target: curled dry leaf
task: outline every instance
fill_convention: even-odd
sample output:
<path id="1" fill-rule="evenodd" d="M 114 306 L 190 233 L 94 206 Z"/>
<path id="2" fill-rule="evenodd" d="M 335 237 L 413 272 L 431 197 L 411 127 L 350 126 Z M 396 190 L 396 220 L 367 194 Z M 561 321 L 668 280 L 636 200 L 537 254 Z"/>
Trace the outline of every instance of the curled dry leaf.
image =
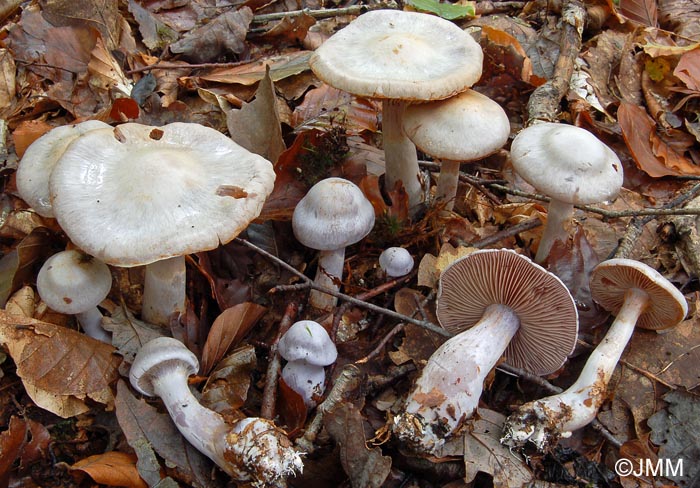
<path id="1" fill-rule="evenodd" d="M 70 329 L 29 318 L 9 314 L 4 310 L 0 310 L 0 343 L 4 344 L 17 367 L 17 374 L 21 379 L 28 393 L 39 406 L 64 418 L 86 412 L 89 408 L 84 402 L 89 399 L 105 405 L 109 408 L 113 403 L 113 395 L 110 386 L 118 377 L 117 369 L 121 360 L 115 353 L 113 347 Z"/>
<path id="2" fill-rule="evenodd" d="M 112 451 L 102 454 L 90 456 L 81 460 L 68 468 L 73 471 L 81 471 L 89 475 L 95 482 L 109 486 L 115 486 L 129 488 L 145 488 L 148 486 L 139 475 L 136 465 L 137 459 L 135 455 L 119 452 Z"/>
<path id="3" fill-rule="evenodd" d="M 240 413 L 236 411 L 243 406 L 248 396 L 252 373 L 256 365 L 257 359 L 254 346 L 246 345 L 237 349 L 216 364 L 216 368 L 209 377 L 203 389 L 201 403 L 208 408 L 226 416 L 235 417 Z"/>

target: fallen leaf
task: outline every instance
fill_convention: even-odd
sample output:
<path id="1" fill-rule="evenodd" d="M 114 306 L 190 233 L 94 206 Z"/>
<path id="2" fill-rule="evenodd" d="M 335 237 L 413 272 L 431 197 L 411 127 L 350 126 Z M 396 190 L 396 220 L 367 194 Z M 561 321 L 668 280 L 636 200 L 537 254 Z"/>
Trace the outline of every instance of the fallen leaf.
<path id="1" fill-rule="evenodd" d="M 278 383 L 278 392 L 276 406 L 276 410 L 283 421 L 287 431 L 291 434 L 303 429 L 307 416 L 308 410 L 303 398 L 300 394 L 289 387 L 284 380 L 280 377 Z"/>
<path id="2" fill-rule="evenodd" d="M 375 101 L 357 97 L 344 91 L 339 90 L 323 83 L 320 87 L 310 90 L 306 94 L 302 103 L 296 107 L 292 115 L 291 124 L 296 130 L 316 128 L 326 130 L 339 125 L 345 130 L 346 134 L 356 134 L 366 130 L 374 133 L 379 130 L 379 116 L 381 112 L 381 105 Z"/>
<path id="3" fill-rule="evenodd" d="M 17 156 L 21 158 L 28 147 L 37 139 L 52 129 L 53 126 L 40 119 L 32 120 L 22 121 L 12 133 L 12 138 Z"/>
<path id="4" fill-rule="evenodd" d="M 76 331 L 37 320 L 8 314 L 5 310 L 0 310 L 0 343 L 4 344 L 17 367 L 17 374 L 22 380 L 28 393 L 39 406 L 65 418 L 87 411 L 89 407 L 83 402 L 90 399 L 110 407 L 114 402 L 111 385 L 118 377 L 117 369 L 121 360 L 114 352 L 113 347 Z"/>
<path id="5" fill-rule="evenodd" d="M 619 0 L 619 12 L 628 19 L 650 27 L 656 27 L 658 23 L 658 10 L 656 0 Z"/>
<path id="6" fill-rule="evenodd" d="M 391 471 L 391 458 L 381 454 L 381 449 L 377 447 L 369 449 L 367 447 L 362 418 L 360 411 L 350 403 L 341 403 L 324 416 L 323 421 L 328 432 L 340 447 L 340 457 L 342 466 L 349 478 L 353 488 L 380 488 Z"/>
<path id="7" fill-rule="evenodd" d="M 69 469 L 73 471 L 81 471 L 89 475 L 95 482 L 109 486 L 116 486 L 128 488 L 145 488 L 148 486 L 139 475 L 136 466 L 136 456 L 122 452 L 110 451 L 103 454 L 94 455 L 83 459 L 73 464 Z"/>
<path id="8" fill-rule="evenodd" d="M 134 0 L 129 0 L 128 5 L 128 9 L 132 14 L 138 25 L 142 38 L 144 44 L 151 50 L 163 48 L 167 45 L 175 42 L 178 37 L 177 33 L 148 10 L 140 5 Z"/>
<path id="9" fill-rule="evenodd" d="M 215 320 L 211 327 L 203 349 L 201 371 L 206 376 L 211 370 L 224 356 L 232 345 L 250 330 L 267 311 L 266 307 L 250 302 L 245 302 L 224 310 Z"/>
<path id="10" fill-rule="evenodd" d="M 169 46 L 170 51 L 182 55 L 184 59 L 196 63 L 202 63 L 216 61 L 220 56 L 242 53 L 246 47 L 245 40 L 253 14 L 250 8 L 244 7 L 238 10 L 230 10 L 203 25 L 188 32 L 183 38 Z"/>
<path id="11" fill-rule="evenodd" d="M 308 14 L 304 13 L 302 15 L 294 16 L 287 16 L 273 25 L 260 36 L 268 42 L 296 44 L 299 44 L 306 38 L 309 28 L 316 23 L 316 19 Z"/>
<path id="12" fill-rule="evenodd" d="M 16 94 L 15 71 L 16 68 L 14 60 L 8 49 L 0 49 L 0 111 L 10 106 L 13 102 Z"/>
<path id="13" fill-rule="evenodd" d="M 98 36 L 95 45 L 90 54 L 90 60 L 87 66 L 88 71 L 91 77 L 90 84 L 107 92 L 114 90 L 127 97 L 130 96 L 133 84 L 131 80 L 127 78 L 118 62 L 114 57 L 107 49 L 102 39 Z"/>
<path id="14" fill-rule="evenodd" d="M 26 438 L 26 423 L 18 417 L 14 416 L 10 418 L 9 424 L 7 429 L 0 433 L 0 482 L 6 482 L 15 461 L 21 456 Z"/>
<path id="15" fill-rule="evenodd" d="M 163 335 L 164 328 L 136 319 L 130 311 L 124 307 L 117 307 L 112 312 L 110 317 L 103 317 L 102 323 L 102 327 L 106 330 L 112 333 L 112 343 L 122 357 L 129 363 L 133 362 L 136 355 L 143 345 Z"/>
<path id="16" fill-rule="evenodd" d="M 475 8 L 473 2 L 447 3 L 443 3 L 436 0 L 408 0 L 406 4 L 418 11 L 431 13 L 448 20 L 454 20 L 475 17 Z"/>
<path id="17" fill-rule="evenodd" d="M 689 89 L 700 92 L 700 47 L 699 47 L 683 54 L 677 64 L 673 72 L 674 76 L 680 79 Z"/>
<path id="18" fill-rule="evenodd" d="M 228 130 L 231 138 L 246 149 L 265 158 L 274 164 L 285 149 L 285 145 L 282 136 L 280 119 L 277 107 L 277 98 L 272 80 L 269 75 L 269 66 L 264 77 L 260 82 L 255 95 L 255 100 L 249 103 L 244 103 L 241 109 L 232 109 L 227 112 L 226 119 Z"/>
<path id="19" fill-rule="evenodd" d="M 34 269 L 36 264 L 43 261 L 51 251 L 49 246 L 50 240 L 50 234 L 48 230 L 44 228 L 37 228 L 17 243 L 14 249 L 3 256 L 0 260 L 0 307 L 4 306 L 8 298 L 23 284 L 32 280 Z"/>
<path id="20" fill-rule="evenodd" d="M 261 80 L 265 75 L 268 65 L 270 69 L 270 76 L 272 81 L 276 83 L 288 77 L 299 74 L 310 69 L 308 62 L 312 53 L 308 51 L 298 51 L 289 54 L 268 58 L 263 61 L 257 61 L 230 68 L 220 68 L 198 77 L 203 80 L 221 83 L 248 85 L 253 85 Z"/>
<path id="21" fill-rule="evenodd" d="M 53 26 L 75 26 L 83 28 L 87 27 L 95 29 L 99 32 L 107 45 L 107 49 L 112 50 L 118 48 L 121 35 L 121 28 L 123 24 L 123 19 L 119 13 L 118 0 L 94 0 L 90 2 L 77 2 L 73 0 L 45 0 L 42 4 L 42 14 Z"/>
<path id="22" fill-rule="evenodd" d="M 210 374 L 204 387 L 201 400 L 203 405 L 223 415 L 237 417 L 240 413 L 236 411 L 243 406 L 246 401 L 251 382 L 251 375 L 255 367 L 257 359 L 254 346 L 246 345 L 240 347 L 218 362 L 214 371 Z"/>

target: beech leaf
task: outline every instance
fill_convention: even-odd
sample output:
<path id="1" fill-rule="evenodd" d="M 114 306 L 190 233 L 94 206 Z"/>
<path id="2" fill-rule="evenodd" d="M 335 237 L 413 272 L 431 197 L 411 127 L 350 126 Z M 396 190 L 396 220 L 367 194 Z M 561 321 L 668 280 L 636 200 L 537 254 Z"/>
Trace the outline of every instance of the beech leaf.
<path id="1" fill-rule="evenodd" d="M 111 451 L 105 453 L 87 457 L 73 464 L 69 469 L 82 471 L 90 476 L 95 482 L 110 486 L 116 486 L 128 488 L 145 488 L 148 486 L 140 476 L 136 467 L 136 456 L 130 454 L 119 452 Z"/>

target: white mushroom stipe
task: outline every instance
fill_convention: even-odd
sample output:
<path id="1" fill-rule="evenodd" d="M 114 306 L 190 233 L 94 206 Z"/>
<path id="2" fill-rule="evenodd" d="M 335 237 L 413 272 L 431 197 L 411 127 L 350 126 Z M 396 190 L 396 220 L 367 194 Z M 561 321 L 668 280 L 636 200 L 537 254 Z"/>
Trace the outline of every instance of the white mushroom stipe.
<path id="1" fill-rule="evenodd" d="M 687 315 L 687 304 L 682 294 L 657 272 L 644 264 L 626 259 L 612 259 L 602 263 L 594 269 L 591 279 L 591 291 L 594 299 L 617 316 L 604 338 L 591 354 L 577 380 L 565 392 L 527 403 L 509 417 L 504 426 L 504 434 L 501 442 L 512 447 L 521 447 L 530 442 L 543 452 L 555 446 L 558 440 L 587 425 L 594 420 L 600 407 L 607 397 L 607 385 L 636 326 L 655 328 L 674 326 Z"/>
<path id="2" fill-rule="evenodd" d="M 538 374 L 545 374 L 557 370 L 574 348 L 578 326 L 578 319 L 574 301 L 565 286 L 557 277 L 512 250 L 480 250 L 456 261 L 446 268 L 440 278 L 437 306 L 438 321 L 449 331 L 459 333 L 447 341 L 431 356 L 407 398 L 404 411 L 395 418 L 392 426 L 394 434 L 411 448 L 419 452 L 434 453 L 452 436 L 459 434 L 464 423 L 474 413 L 483 389 L 484 379 L 502 356 L 510 364 Z"/>
<path id="3" fill-rule="evenodd" d="M 189 388 L 187 378 L 199 370 L 197 358 L 181 343 L 174 338 L 160 337 L 144 345 L 135 358 L 130 371 L 130 381 L 133 387 L 144 395 L 160 397 L 180 433 L 197 449 L 211 459 L 235 481 L 250 481 L 255 487 L 286 486 L 285 479 L 303 470 L 301 456 L 292 446 L 285 433 L 268 420 L 259 418 L 247 418 L 228 424 L 221 415 L 202 406 Z"/>
<path id="4" fill-rule="evenodd" d="M 340 178 L 327 178 L 315 184 L 296 206 L 292 220 L 293 232 L 298 241 L 305 246 L 320 251 L 319 256 L 315 284 L 334 291 L 338 290 L 342 275 L 346 247 L 356 243 L 365 237 L 372 230 L 375 220 L 374 208 L 360 189 L 350 181 Z M 320 310 L 329 311 L 333 309 L 338 301 L 336 297 L 313 289 L 308 300 L 311 305 Z"/>
<path id="5" fill-rule="evenodd" d="M 97 305 L 107 297 L 112 285 L 112 277 L 108 266 L 97 259 L 86 255 L 77 250 L 68 250 L 57 253 L 48 258 L 40 270 L 37 277 L 37 290 L 43 301 L 52 309 L 60 313 L 73 314 L 85 333 L 92 338 L 111 344 L 111 335 L 101 326 L 102 318 L 101 312 L 97 309 Z"/>

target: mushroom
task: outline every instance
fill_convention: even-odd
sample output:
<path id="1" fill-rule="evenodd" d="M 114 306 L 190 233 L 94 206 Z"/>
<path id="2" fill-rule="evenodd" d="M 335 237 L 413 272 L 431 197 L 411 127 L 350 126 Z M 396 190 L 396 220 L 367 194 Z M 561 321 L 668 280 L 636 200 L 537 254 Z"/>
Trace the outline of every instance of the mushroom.
<path id="1" fill-rule="evenodd" d="M 129 375 L 132 386 L 143 395 L 160 397 L 180 433 L 197 449 L 211 459 L 236 481 L 253 481 L 255 486 L 276 486 L 289 476 L 302 471 L 303 465 L 299 454 L 293 448 L 285 433 L 268 420 L 260 418 L 244 418 L 229 424 L 223 416 L 201 405 L 188 386 L 188 377 L 198 371 L 199 365 L 196 356 L 177 340 L 169 337 L 160 337 L 145 344 L 137 354 L 131 367 Z"/>
<path id="2" fill-rule="evenodd" d="M 173 314 L 185 310 L 185 254 L 213 249 L 233 239 L 260 213 L 263 203 L 272 190 L 275 177 L 271 162 L 244 149 L 216 130 L 192 123 L 173 123 L 159 128 L 128 122 L 113 129 L 98 129 L 86 133 L 71 144 L 56 165 L 50 179 L 50 191 L 55 215 L 62 228 L 77 246 L 108 264 L 127 267 L 147 264 L 142 317 L 149 322 L 166 325 Z"/>
<path id="3" fill-rule="evenodd" d="M 619 159 L 613 151 L 587 130 L 575 126 L 546 122 L 542 122 L 522 130 L 515 138 L 511 146 L 511 157 L 514 168 L 523 179 L 550 198 L 546 225 L 537 250 L 535 262 L 544 263 L 554 242 L 567 239 L 566 224 L 571 221 L 575 204 L 589 204 L 607 201 L 617 196 L 623 181 L 623 169 Z"/>
<path id="4" fill-rule="evenodd" d="M 358 187 L 350 181 L 340 178 L 327 178 L 315 184 L 297 205 L 293 213 L 292 223 L 294 235 L 300 243 L 307 247 L 320 251 L 314 284 L 337 291 L 342 277 L 345 253 L 345 248 L 363 239 L 373 229 L 375 218 L 373 206 Z M 337 297 L 312 289 L 309 300 L 311 305 L 321 310 L 331 311 L 337 302 Z"/>
<path id="5" fill-rule="evenodd" d="M 540 375 L 550 373 L 560 368 L 575 346 L 578 327 L 578 317 L 574 301 L 566 287 L 557 277 L 511 249 L 476 251 L 450 264 L 441 275 L 437 301 L 437 317 L 443 327 L 456 335 L 445 342 L 431 356 L 408 396 L 402 413 L 394 419 L 393 432 L 414 450 L 432 453 L 441 447 L 446 439 L 459 433 L 466 420 L 471 417 L 478 405 L 485 378 L 502 356 L 508 364 Z"/>
<path id="6" fill-rule="evenodd" d="M 471 89 L 467 90 L 448 99 L 420 104 L 414 104 L 407 107 L 403 119 L 403 127 L 407 136 L 421 151 L 442 161 L 435 198 L 444 201 L 444 209 L 448 211 L 453 209 L 458 186 L 460 163 L 477 161 L 497 151 L 507 142 L 510 131 L 509 119 L 499 104 L 487 97 Z"/>
<path id="7" fill-rule="evenodd" d="M 574 431 L 583 427 L 593 421 L 606 397 L 608 383 L 621 356 L 629 341 L 636 326 L 648 329 L 661 329 L 671 327 L 683 320 L 688 311 L 685 297 L 657 271 L 638 261 L 617 258 L 602 262 L 592 271 L 590 287 L 593 298 L 604 308 L 617 316 L 604 338 L 591 354 L 577 380 L 564 392 L 525 404 L 509 417 L 505 424 L 502 442 L 511 446 L 522 446 L 530 441 L 541 451 L 554 446 L 560 437 L 568 437 Z"/>
<path id="8" fill-rule="evenodd" d="M 49 191 L 49 178 L 56 163 L 64 153 L 69 144 L 79 137 L 92 130 L 110 128 L 108 124 L 95 120 L 91 120 L 76 124 L 56 127 L 34 141 L 26 150 L 20 162 L 16 172 L 16 183 L 19 194 L 23 200 L 41 216 L 50 218 L 54 217 Z"/>
<path id="9" fill-rule="evenodd" d="M 46 260 L 39 272 L 37 278 L 37 290 L 42 300 L 52 309 L 61 313 L 74 315 L 85 333 L 90 337 L 111 344 L 111 335 L 101 327 L 102 315 L 96 306 L 107 297 L 112 285 L 112 275 L 107 265 L 100 261 L 77 250 L 66 250 L 53 255 Z"/>
<path id="10" fill-rule="evenodd" d="M 393 278 L 404 276 L 411 272 L 414 266 L 414 260 L 413 258 L 407 249 L 400 247 L 389 247 L 382 252 L 379 257 L 379 265 L 388 277 Z"/>
<path id="11" fill-rule="evenodd" d="M 324 367 L 334 363 L 337 358 L 337 349 L 324 327 L 312 320 L 304 320 L 294 323 L 278 342 L 278 352 L 282 358 L 288 361 L 282 371 L 282 377 L 287 385 L 302 396 L 307 406 L 312 408 L 316 403 L 313 398 L 322 394 L 325 381 L 325 372 Z"/>
<path id="12" fill-rule="evenodd" d="M 363 14 L 332 36 L 314 52 L 309 62 L 315 75 L 329 85 L 358 96 L 382 99 L 382 127 L 386 169 L 386 187 L 392 189 L 397 181 L 402 182 L 409 198 L 409 208 L 414 209 L 422 202 L 423 195 L 415 146 L 405 135 L 401 123 L 406 105 L 411 101 L 427 101 L 448 98 L 473 85 L 481 77 L 483 56 L 480 46 L 471 36 L 453 23 L 433 15 L 395 10 L 376 10 Z"/>

